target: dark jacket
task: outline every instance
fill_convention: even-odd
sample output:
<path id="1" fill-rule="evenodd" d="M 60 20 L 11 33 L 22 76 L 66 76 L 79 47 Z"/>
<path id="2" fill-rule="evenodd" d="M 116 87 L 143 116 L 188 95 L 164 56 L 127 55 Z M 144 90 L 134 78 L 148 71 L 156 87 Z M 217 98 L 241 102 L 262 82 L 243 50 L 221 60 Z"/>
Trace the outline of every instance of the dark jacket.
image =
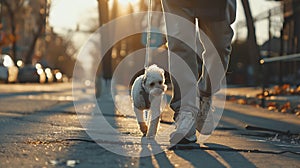
<path id="1" fill-rule="evenodd" d="M 200 19 L 216 21 L 220 21 L 225 19 L 227 0 L 167 0 L 170 5 L 175 5 L 184 8 L 188 8 L 193 10 L 195 16 L 200 18 Z"/>

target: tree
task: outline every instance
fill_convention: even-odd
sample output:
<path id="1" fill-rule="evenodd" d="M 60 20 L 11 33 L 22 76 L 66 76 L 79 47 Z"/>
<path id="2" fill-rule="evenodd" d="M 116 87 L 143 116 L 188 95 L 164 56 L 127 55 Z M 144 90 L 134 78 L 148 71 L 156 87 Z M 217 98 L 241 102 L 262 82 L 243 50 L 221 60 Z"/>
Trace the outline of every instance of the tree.
<path id="1" fill-rule="evenodd" d="M 10 29 L 9 38 L 11 42 L 7 45 L 11 45 L 11 51 L 10 53 L 15 63 L 17 62 L 17 59 L 20 59 L 22 55 L 25 63 L 26 64 L 32 64 L 32 58 L 34 54 L 37 41 L 41 36 L 45 27 L 46 23 L 46 17 L 48 14 L 49 5 L 46 0 L 38 0 L 40 1 L 32 0 L 2 0 L 1 7 L 3 4 L 3 17 L 4 23 L 8 23 L 8 25 L 4 25 L 2 29 Z"/>
<path id="2" fill-rule="evenodd" d="M 246 41 L 248 48 L 248 50 L 247 50 L 250 57 L 249 60 L 250 67 L 249 65 L 248 69 L 250 77 L 250 81 L 248 82 L 252 82 L 249 84 L 254 84 L 255 80 L 254 78 L 254 74 L 259 74 L 258 72 L 258 68 L 260 55 L 259 48 L 257 44 L 255 30 L 254 22 L 251 11 L 250 5 L 248 0 L 241 0 L 243 6 L 246 19 L 248 33 L 247 36 L 247 41 Z"/>
<path id="3" fill-rule="evenodd" d="M 12 58 L 16 63 L 17 41 L 16 24 L 16 16 L 18 12 L 22 7 L 24 4 L 24 0 L 9 0 L 11 1 L 6 0 L 2 0 L 2 2 L 1 6 L 4 5 L 6 7 L 8 16 L 9 16 L 10 22 L 10 32 L 12 36 L 11 40 L 12 44 Z"/>
<path id="4" fill-rule="evenodd" d="M 36 26 L 32 31 L 32 35 L 33 37 L 27 53 L 25 56 L 24 61 L 25 64 L 32 64 L 32 60 L 35 50 L 35 48 L 37 41 L 41 36 L 43 31 L 44 31 L 46 24 L 46 18 L 48 14 L 48 8 L 47 0 L 45 0 L 44 3 L 40 3 L 39 6 L 38 11 L 34 10 L 33 11 L 33 15 L 35 16 L 36 20 Z"/>

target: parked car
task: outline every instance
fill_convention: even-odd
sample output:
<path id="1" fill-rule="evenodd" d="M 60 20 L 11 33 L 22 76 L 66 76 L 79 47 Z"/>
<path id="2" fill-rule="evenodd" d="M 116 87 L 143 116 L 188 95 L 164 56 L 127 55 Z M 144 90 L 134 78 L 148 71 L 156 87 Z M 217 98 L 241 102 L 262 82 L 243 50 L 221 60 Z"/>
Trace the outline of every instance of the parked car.
<path id="1" fill-rule="evenodd" d="M 8 68 L 2 65 L 0 65 L 0 82 L 7 82 L 8 78 Z"/>
<path id="2" fill-rule="evenodd" d="M 46 81 L 46 75 L 40 64 L 36 64 L 35 66 L 31 65 L 26 65 L 20 68 L 19 70 L 18 77 L 18 81 L 21 83 L 45 83 Z"/>
<path id="3" fill-rule="evenodd" d="M 55 68 L 52 72 L 54 76 L 54 82 L 63 82 L 63 74 L 59 71 L 61 70 L 56 69 Z"/>
<path id="4" fill-rule="evenodd" d="M 0 57 L 0 81 L 9 83 L 13 83 L 17 81 L 18 73 L 19 70 L 18 70 L 17 66 L 15 66 L 14 62 L 10 56 L 6 54 L 1 54 Z"/>
<path id="5" fill-rule="evenodd" d="M 51 83 L 54 82 L 54 76 L 51 69 L 49 68 L 45 68 L 44 70 L 46 77 L 46 81 L 47 83 Z"/>

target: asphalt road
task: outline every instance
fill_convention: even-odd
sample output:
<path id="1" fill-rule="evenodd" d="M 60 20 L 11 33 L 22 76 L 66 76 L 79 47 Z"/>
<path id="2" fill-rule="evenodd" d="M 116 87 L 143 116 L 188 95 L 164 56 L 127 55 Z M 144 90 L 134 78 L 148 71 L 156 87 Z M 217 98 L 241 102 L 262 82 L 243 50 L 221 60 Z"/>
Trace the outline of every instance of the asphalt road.
<path id="1" fill-rule="evenodd" d="M 175 149 L 168 149 L 168 139 L 163 137 L 155 142 L 148 142 L 148 145 L 143 145 L 141 135 L 137 129 L 134 116 L 121 112 L 119 108 L 115 108 L 113 101 L 118 102 L 118 106 L 125 107 L 130 103 L 119 97 L 112 99 L 108 88 L 104 88 L 102 96 L 97 102 L 90 101 L 86 95 L 92 94 L 90 89 L 77 88 L 73 90 L 77 97 L 72 94 L 72 86 L 69 82 L 60 84 L 0 84 L 0 167 L 300 167 L 300 146 L 297 137 L 300 132 L 300 118 L 290 115 L 270 112 L 254 107 L 227 102 L 222 118 L 213 134 L 205 142 L 187 146 L 180 146 Z M 116 134 L 106 131 L 105 122 L 85 122 L 97 119 L 100 115 L 93 113 L 88 113 L 87 109 L 96 107 L 100 108 L 106 121 L 120 133 Z M 283 132 L 288 130 L 296 135 L 293 137 L 289 136 L 285 137 L 274 132 L 246 130 L 244 125 L 249 125 L 278 130 Z M 160 131 L 172 127 L 171 112 L 165 111 L 162 119 L 166 122 L 161 123 Z M 99 135 L 106 140 L 98 141 L 94 135 Z M 150 152 L 162 150 L 149 156 Z M 73 108 L 77 101 L 78 108 Z M 122 155 L 115 151 L 122 150 Z"/>

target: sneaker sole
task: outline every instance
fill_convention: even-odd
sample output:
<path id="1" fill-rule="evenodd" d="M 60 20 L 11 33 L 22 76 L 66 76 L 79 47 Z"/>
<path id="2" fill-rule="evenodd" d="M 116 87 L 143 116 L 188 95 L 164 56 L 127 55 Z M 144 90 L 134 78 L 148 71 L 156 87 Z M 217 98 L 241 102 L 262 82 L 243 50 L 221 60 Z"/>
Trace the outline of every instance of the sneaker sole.
<path id="1" fill-rule="evenodd" d="M 179 144 L 189 144 L 194 143 L 197 141 L 195 140 L 191 141 L 185 138 L 184 139 L 184 134 L 180 133 L 176 133 L 173 135 L 172 136 L 170 140 L 170 143 L 174 145 Z"/>

